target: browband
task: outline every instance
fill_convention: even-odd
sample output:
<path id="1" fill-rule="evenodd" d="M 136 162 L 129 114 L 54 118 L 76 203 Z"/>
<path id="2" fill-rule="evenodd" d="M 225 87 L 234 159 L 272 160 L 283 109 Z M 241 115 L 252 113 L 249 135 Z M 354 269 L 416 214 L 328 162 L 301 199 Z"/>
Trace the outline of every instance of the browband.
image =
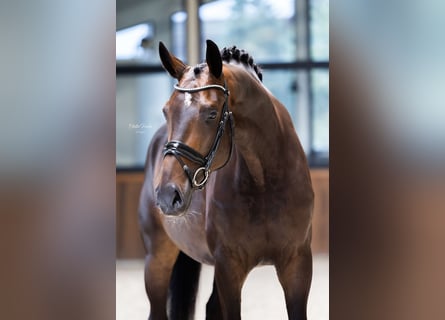
<path id="1" fill-rule="evenodd" d="M 198 92 L 200 91 L 214 88 L 215 89 L 219 89 L 223 91 L 225 95 L 227 95 L 228 96 L 230 94 L 228 88 L 227 90 L 224 86 L 213 84 L 200 87 L 192 88 L 186 88 L 180 87 L 176 84 L 175 83 L 174 88 L 177 90 L 181 92 L 193 93 Z"/>

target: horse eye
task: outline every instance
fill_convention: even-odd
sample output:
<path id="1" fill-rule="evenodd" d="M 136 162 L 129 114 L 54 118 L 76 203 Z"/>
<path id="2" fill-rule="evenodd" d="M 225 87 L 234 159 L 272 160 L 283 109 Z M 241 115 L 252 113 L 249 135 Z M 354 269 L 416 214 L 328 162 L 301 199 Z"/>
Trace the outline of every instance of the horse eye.
<path id="1" fill-rule="evenodd" d="M 209 120 L 213 120 L 216 119 L 218 112 L 216 110 L 212 110 L 209 114 L 208 117 Z"/>

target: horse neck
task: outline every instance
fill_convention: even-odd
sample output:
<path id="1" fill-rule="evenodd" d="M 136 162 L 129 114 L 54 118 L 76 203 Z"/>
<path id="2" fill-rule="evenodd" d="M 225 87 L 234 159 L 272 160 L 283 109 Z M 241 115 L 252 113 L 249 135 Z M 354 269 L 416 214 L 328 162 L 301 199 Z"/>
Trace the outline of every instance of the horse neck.
<path id="1" fill-rule="evenodd" d="M 254 179 L 258 186 L 262 187 L 268 174 L 275 174 L 272 172 L 277 165 L 277 157 L 283 157 L 282 150 L 283 133 L 278 114 L 274 104 L 276 100 L 272 98 L 270 94 L 261 83 L 257 80 L 248 72 L 231 68 L 232 72 L 228 73 L 226 77 L 230 92 L 230 107 L 235 119 L 235 142 L 236 150 L 243 159 L 247 166 L 250 174 Z"/>

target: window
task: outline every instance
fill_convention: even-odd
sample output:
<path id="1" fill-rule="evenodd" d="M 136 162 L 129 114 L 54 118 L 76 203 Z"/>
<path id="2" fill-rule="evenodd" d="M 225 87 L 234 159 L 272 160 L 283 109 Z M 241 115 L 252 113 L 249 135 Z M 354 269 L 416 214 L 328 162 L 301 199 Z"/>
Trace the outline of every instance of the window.
<path id="1" fill-rule="evenodd" d="M 152 62 L 156 60 L 155 51 L 154 53 L 153 46 L 154 28 L 152 24 L 146 23 L 142 23 L 116 31 L 116 60 L 119 62 Z"/>
<path id="2" fill-rule="evenodd" d="M 183 61 L 187 61 L 187 55 L 186 50 L 187 46 L 186 42 L 187 36 L 186 32 L 187 26 L 186 28 L 187 13 L 184 11 L 179 11 L 174 13 L 171 17 L 172 41 L 171 47 L 168 47 L 174 55 Z"/>
<path id="3" fill-rule="evenodd" d="M 311 59 L 318 61 L 329 61 L 329 0 L 311 0 L 310 3 L 310 41 Z"/>
<path id="4" fill-rule="evenodd" d="M 182 58 L 186 52 L 186 30 L 185 26 L 186 15 L 179 13 L 183 9 L 181 0 L 150 0 L 146 1 L 118 1 L 116 20 L 117 27 L 116 36 L 116 165 L 118 170 L 143 170 L 148 146 L 154 134 L 165 121 L 162 112 L 162 108 L 172 92 L 174 80 L 167 74 L 161 66 L 158 54 L 158 42 L 163 41 L 171 50 L 173 42 L 176 47 L 173 52 Z M 171 34 L 175 31 L 179 36 L 174 39 Z"/>
<path id="5" fill-rule="evenodd" d="M 327 165 L 329 150 L 329 92 L 328 81 L 329 77 L 328 0 L 284 0 L 280 1 L 270 0 L 221 0 L 210 2 L 201 6 L 200 15 L 202 34 L 203 39 L 212 39 L 222 47 L 235 45 L 251 53 L 263 70 L 263 82 L 287 108 L 292 117 L 299 137 L 312 165 Z"/>
<path id="6" fill-rule="evenodd" d="M 312 71 L 311 82 L 311 88 L 313 96 L 312 109 L 313 117 L 312 115 L 313 127 L 313 146 L 314 152 L 322 153 L 329 151 L 329 130 L 328 126 L 329 122 L 329 111 L 327 107 L 329 104 L 329 75 L 327 70 L 321 69 L 316 69 Z"/>
<path id="7" fill-rule="evenodd" d="M 251 53 L 257 61 L 264 62 L 282 62 L 295 61 L 297 54 L 295 40 L 297 36 L 294 20 L 295 15 L 294 0 L 264 0 L 250 1 L 220 0 L 201 5 L 199 14 L 201 22 L 202 34 L 203 39 L 209 38 L 216 42 L 220 48 L 235 45 Z"/>
<path id="8" fill-rule="evenodd" d="M 201 35 L 201 60 L 205 59 L 205 39 L 213 39 L 220 48 L 234 45 L 251 53 L 263 71 L 263 82 L 281 102 L 288 108 L 305 151 L 312 166 L 328 166 L 329 151 L 329 0 L 217 0 L 203 3 L 199 9 L 199 19 Z M 187 14 L 184 9 L 182 1 L 172 1 L 150 0 L 143 3 L 144 9 L 138 11 L 148 23 L 133 24 L 131 28 L 122 28 L 116 33 L 117 83 L 117 168 L 142 168 L 144 164 L 147 148 L 153 134 L 163 122 L 161 108 L 171 93 L 174 80 L 169 77 L 161 67 L 157 51 L 158 41 L 163 41 L 171 51 L 181 59 L 187 62 Z M 132 16 L 136 10 L 131 8 L 123 17 Z"/>
<path id="9" fill-rule="evenodd" d="M 147 149 L 152 137 L 156 131 L 164 122 L 164 118 L 161 111 L 164 104 L 171 94 L 171 79 L 166 73 L 162 72 L 154 72 L 135 74 L 118 75 L 116 82 L 116 161 L 119 168 L 143 168 L 147 152 Z"/>

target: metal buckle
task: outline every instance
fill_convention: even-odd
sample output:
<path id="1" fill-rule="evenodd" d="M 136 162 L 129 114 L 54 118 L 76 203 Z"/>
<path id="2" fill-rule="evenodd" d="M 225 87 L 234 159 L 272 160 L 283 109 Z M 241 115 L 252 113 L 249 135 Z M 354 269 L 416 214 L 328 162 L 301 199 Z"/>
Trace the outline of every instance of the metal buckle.
<path id="1" fill-rule="evenodd" d="M 208 170 L 204 167 L 199 167 L 195 172 L 193 176 L 192 181 L 194 187 L 199 188 L 203 186 L 207 181 L 209 174 L 209 170 Z M 199 172 L 200 172 L 203 171 L 204 177 L 202 180 L 203 181 L 197 182 L 196 179 Z"/>

